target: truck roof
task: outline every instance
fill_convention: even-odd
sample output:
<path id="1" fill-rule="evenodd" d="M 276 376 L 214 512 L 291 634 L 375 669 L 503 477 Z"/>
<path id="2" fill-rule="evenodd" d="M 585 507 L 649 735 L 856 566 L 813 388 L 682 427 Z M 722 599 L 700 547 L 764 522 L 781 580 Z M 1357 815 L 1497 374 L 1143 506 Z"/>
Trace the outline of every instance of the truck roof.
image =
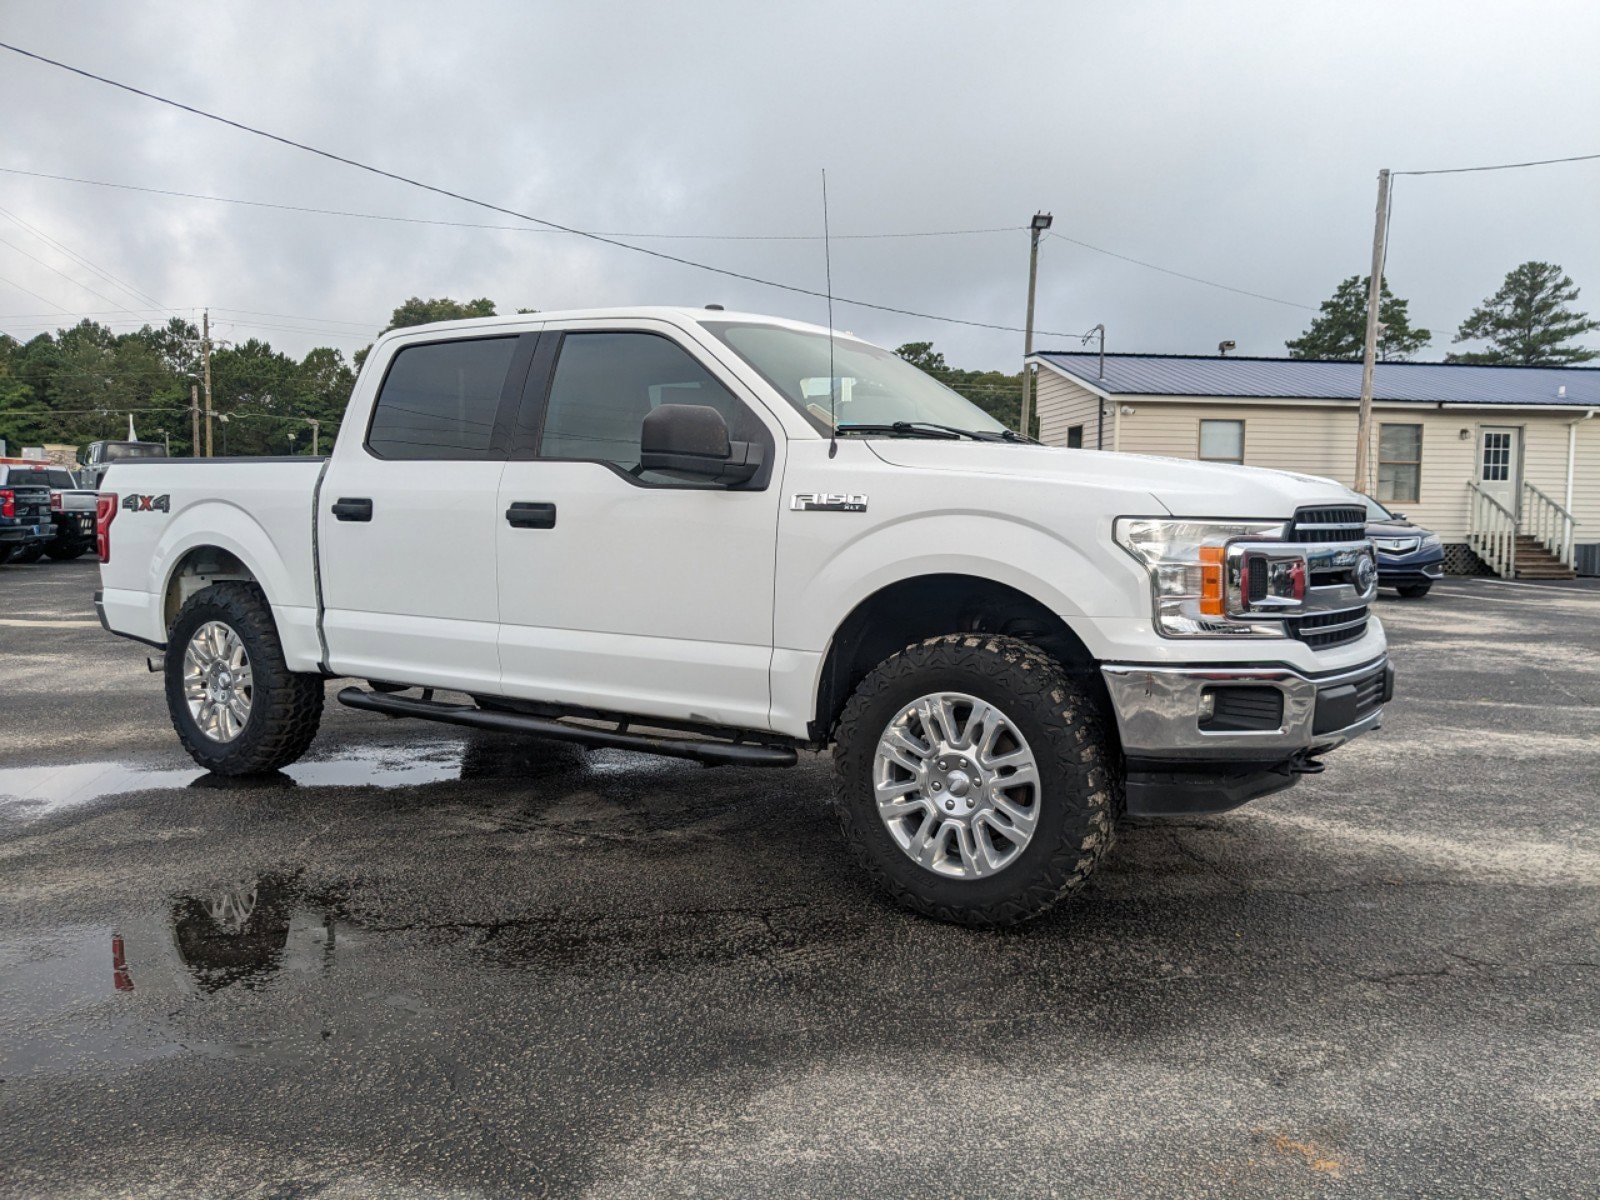
<path id="1" fill-rule="evenodd" d="M 734 322 L 767 324 L 822 334 L 828 333 L 827 327 L 771 315 L 679 306 L 637 306 L 547 311 L 461 319 L 404 327 L 388 331 L 379 337 L 379 342 L 419 333 L 472 328 L 476 329 L 523 325 L 560 320 L 632 320 L 648 318 L 682 326 L 711 322 Z M 835 329 L 835 337 L 855 339 L 855 335 Z"/>

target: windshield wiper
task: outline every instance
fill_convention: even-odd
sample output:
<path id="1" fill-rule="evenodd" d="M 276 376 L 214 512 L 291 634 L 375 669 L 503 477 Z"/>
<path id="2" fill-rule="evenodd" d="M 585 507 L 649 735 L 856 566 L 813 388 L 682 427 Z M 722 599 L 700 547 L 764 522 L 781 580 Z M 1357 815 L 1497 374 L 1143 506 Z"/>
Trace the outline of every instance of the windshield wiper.
<path id="1" fill-rule="evenodd" d="M 920 421 L 897 421 L 890 423 L 847 423 L 836 426 L 836 433 L 874 433 L 913 437 L 921 437 L 954 440 L 965 438 L 982 441 L 991 440 L 993 436 L 952 426 Z"/>

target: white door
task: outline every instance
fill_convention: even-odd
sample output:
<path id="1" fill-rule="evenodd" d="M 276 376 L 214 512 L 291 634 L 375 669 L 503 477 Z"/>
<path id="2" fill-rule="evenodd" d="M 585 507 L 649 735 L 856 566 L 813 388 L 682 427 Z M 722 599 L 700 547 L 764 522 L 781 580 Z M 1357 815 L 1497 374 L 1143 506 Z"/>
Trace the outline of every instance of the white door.
<path id="1" fill-rule="evenodd" d="M 1520 428 L 1511 426 L 1481 426 L 1479 436 L 1477 475 L 1480 487 L 1513 514 L 1519 513 L 1521 486 L 1521 459 Z"/>
<path id="2" fill-rule="evenodd" d="M 318 508 L 318 545 L 329 665 L 338 674 L 406 684 L 442 686 L 492 695 L 500 691 L 496 565 L 497 501 L 507 438 L 494 432 L 503 394 L 518 365 L 524 374 L 534 335 L 510 335 L 402 344 L 388 365 L 364 436 L 347 439 L 344 430 L 321 486 Z"/>
<path id="3" fill-rule="evenodd" d="M 782 440 L 777 422 L 734 394 L 740 386 L 671 337 L 642 330 L 590 330 L 544 334 L 519 423 L 531 440 L 506 463 L 497 504 L 501 660 L 505 694 L 570 706 L 746 728 L 768 727 L 774 569 Z M 733 439 L 762 443 L 767 467 L 751 482 L 734 488 L 661 477 L 639 467 L 640 429 L 644 416 L 661 403 L 713 405 L 726 417 Z"/>

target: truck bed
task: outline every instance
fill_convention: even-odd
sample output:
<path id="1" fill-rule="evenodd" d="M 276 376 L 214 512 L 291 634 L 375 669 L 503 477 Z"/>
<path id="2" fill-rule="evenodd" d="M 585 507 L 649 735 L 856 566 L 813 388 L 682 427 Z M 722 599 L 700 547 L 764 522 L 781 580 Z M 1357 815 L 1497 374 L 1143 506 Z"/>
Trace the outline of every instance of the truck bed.
<path id="1" fill-rule="evenodd" d="M 316 629 L 317 606 L 314 537 L 315 498 L 326 460 L 296 456 L 216 459 L 126 459 L 111 463 L 100 489 L 117 497 L 117 509 L 110 528 L 110 559 L 102 567 L 101 618 L 108 629 L 155 644 L 165 643 L 166 628 L 185 594 L 171 584 L 175 574 L 208 558 L 220 568 L 207 578 L 228 578 L 226 554 L 247 562 L 272 605 L 288 658 L 299 669 L 314 668 L 321 657 Z"/>

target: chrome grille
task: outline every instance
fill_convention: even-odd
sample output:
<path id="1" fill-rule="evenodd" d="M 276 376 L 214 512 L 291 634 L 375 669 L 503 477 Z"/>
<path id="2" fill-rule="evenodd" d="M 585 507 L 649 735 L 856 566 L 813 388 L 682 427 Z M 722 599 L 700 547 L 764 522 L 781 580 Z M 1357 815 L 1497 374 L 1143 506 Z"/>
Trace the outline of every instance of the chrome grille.
<path id="1" fill-rule="evenodd" d="M 1291 540 L 1309 544 L 1342 544 L 1366 540 L 1366 510 L 1357 506 L 1319 506 L 1296 511 L 1289 534 Z M 1365 635 L 1368 619 L 1368 606 L 1363 605 L 1324 611 L 1290 620 L 1286 624 L 1290 634 L 1316 650 L 1358 640 Z M 1352 582 L 1350 571 L 1342 570 L 1328 575 L 1314 573 L 1311 580 L 1313 595 L 1321 588 L 1332 590 L 1346 587 Z"/>
<path id="2" fill-rule="evenodd" d="M 1359 639 L 1364 635 L 1368 619 L 1368 608 L 1364 605 L 1354 608 L 1325 612 L 1288 621 L 1287 626 L 1292 635 L 1315 649 L 1328 647 Z"/>
<path id="3" fill-rule="evenodd" d="M 1296 512 L 1288 540 L 1309 543 L 1359 541 L 1366 537 L 1366 513 L 1362 507 L 1332 506 L 1300 509 Z"/>

